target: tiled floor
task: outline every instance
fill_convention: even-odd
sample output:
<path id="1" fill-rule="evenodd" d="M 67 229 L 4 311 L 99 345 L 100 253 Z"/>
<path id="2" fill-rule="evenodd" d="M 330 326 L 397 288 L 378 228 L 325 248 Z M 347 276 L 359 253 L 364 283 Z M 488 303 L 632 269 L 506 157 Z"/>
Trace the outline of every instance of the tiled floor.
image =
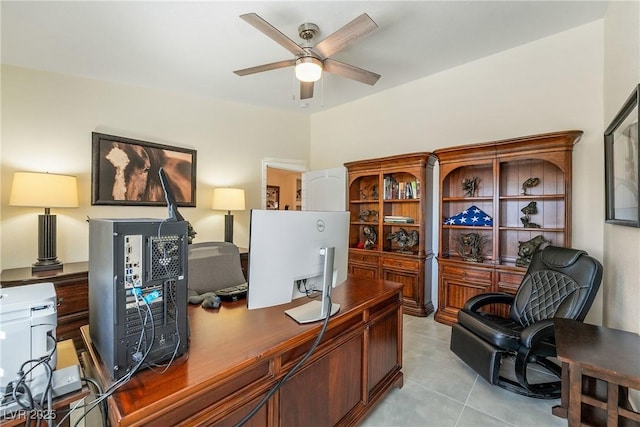
<path id="1" fill-rule="evenodd" d="M 432 315 L 426 318 L 420 318 L 404 315 L 403 360 L 404 386 L 400 389 L 393 389 L 362 423 L 362 427 L 449 427 L 506 427 L 567 426 L 567 421 L 551 415 L 551 409 L 559 400 L 543 400 L 524 397 L 495 386 L 490 385 L 462 362 L 449 349 L 450 327 L 435 322 Z"/>

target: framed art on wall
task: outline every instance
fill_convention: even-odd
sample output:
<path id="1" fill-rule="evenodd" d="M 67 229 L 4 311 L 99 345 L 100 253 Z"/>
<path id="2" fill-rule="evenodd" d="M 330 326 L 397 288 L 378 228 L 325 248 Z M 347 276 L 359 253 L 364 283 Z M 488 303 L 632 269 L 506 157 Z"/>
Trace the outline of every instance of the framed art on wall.
<path id="1" fill-rule="evenodd" d="M 631 94 L 604 133 L 605 151 L 605 175 L 606 223 L 635 227 L 640 227 L 639 183 L 640 185 L 639 166 L 640 158 L 638 150 L 638 132 L 640 85 L 638 85 Z"/>
<path id="2" fill-rule="evenodd" d="M 266 209 L 273 210 L 279 210 L 279 197 L 280 187 L 278 186 L 267 185 L 266 192 Z"/>
<path id="3" fill-rule="evenodd" d="M 178 206 L 195 207 L 196 181 L 196 151 L 188 149 L 93 132 L 92 137 L 92 205 L 115 205 L 162 206 L 166 204 L 158 170 L 163 167 Z"/>

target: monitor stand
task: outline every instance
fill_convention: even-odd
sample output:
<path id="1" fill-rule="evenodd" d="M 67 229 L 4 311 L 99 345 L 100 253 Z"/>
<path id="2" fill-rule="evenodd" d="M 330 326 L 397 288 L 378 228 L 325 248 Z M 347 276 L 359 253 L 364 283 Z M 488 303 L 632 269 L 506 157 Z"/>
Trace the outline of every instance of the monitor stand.
<path id="1" fill-rule="evenodd" d="M 329 247 L 320 249 L 320 253 L 323 257 L 323 276 L 322 297 L 321 301 L 315 300 L 294 308 L 286 310 L 285 313 L 299 323 L 302 324 L 314 322 L 322 320 L 326 318 L 328 309 L 328 303 L 332 287 L 333 271 L 335 248 Z M 330 309 L 330 316 L 334 315 L 340 310 L 340 305 L 336 303 L 332 303 Z"/>

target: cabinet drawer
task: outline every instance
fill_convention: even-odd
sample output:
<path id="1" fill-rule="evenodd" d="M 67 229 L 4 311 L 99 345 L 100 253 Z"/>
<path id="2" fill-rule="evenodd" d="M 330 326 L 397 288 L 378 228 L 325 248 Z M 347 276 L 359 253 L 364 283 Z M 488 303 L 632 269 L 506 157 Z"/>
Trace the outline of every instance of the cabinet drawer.
<path id="1" fill-rule="evenodd" d="M 404 269 L 413 270 L 417 270 L 420 266 L 420 262 L 418 261 L 383 257 L 382 262 L 383 267 L 396 267 Z"/>
<path id="2" fill-rule="evenodd" d="M 56 330 L 56 341 L 63 341 L 69 339 L 73 340 L 76 350 L 80 351 L 85 347 L 81 336 L 80 327 L 89 324 L 88 311 L 83 313 L 78 313 L 74 315 L 61 318 L 58 318 L 58 324 Z"/>
<path id="3" fill-rule="evenodd" d="M 492 272 L 488 270 L 473 269 L 461 267 L 445 265 L 442 270 L 442 275 L 455 276 L 464 280 L 470 280 L 484 282 L 492 282 Z"/>
<path id="4" fill-rule="evenodd" d="M 373 254 L 357 253 L 349 253 L 349 262 L 353 262 L 373 264 L 377 265 L 378 263 L 378 256 Z"/>
<path id="5" fill-rule="evenodd" d="M 75 281 L 62 284 L 54 284 L 58 302 L 58 317 L 80 312 L 87 311 L 88 309 L 88 286 L 86 281 Z"/>
<path id="6" fill-rule="evenodd" d="M 497 271 L 498 282 L 498 290 L 504 292 L 512 293 L 515 294 L 521 283 L 523 276 L 523 274 L 509 272 Z"/>

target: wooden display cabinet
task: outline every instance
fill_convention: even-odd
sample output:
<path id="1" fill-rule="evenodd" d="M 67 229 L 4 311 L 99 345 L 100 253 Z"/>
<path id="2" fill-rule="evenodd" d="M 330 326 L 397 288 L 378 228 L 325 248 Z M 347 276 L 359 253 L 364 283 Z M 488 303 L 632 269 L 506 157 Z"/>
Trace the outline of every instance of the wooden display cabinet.
<path id="1" fill-rule="evenodd" d="M 438 261 L 438 309 L 434 319 L 450 325 L 456 321 L 458 311 L 471 296 L 486 292 L 501 292 L 516 293 L 527 265 L 518 265 L 519 244 L 539 236 L 554 245 L 569 247 L 571 242 L 571 192 L 573 147 L 582 135 L 582 131 L 566 131 L 441 149 L 434 152 L 440 163 L 440 243 Z M 492 218 L 492 226 L 450 225 L 445 220 L 472 206 L 477 207 Z M 465 251 L 460 242 L 462 235 L 476 233 L 482 241 L 482 262 L 465 261 L 460 253 Z M 462 180 L 476 178 L 476 191 L 469 195 L 462 187 Z M 533 201 L 538 211 L 526 218 L 522 210 Z M 538 184 L 523 190 L 524 183 L 531 178 L 538 178 Z M 540 228 L 525 227 L 525 223 L 534 224 Z"/>
<path id="2" fill-rule="evenodd" d="M 430 153 L 413 153 L 382 158 L 351 162 L 344 164 L 348 171 L 348 205 L 350 213 L 349 252 L 348 270 L 351 275 L 375 279 L 380 278 L 403 284 L 403 307 L 406 314 L 418 316 L 426 316 L 435 310 L 431 301 L 431 264 L 433 253 L 430 234 L 433 203 L 432 195 L 434 156 Z"/>

